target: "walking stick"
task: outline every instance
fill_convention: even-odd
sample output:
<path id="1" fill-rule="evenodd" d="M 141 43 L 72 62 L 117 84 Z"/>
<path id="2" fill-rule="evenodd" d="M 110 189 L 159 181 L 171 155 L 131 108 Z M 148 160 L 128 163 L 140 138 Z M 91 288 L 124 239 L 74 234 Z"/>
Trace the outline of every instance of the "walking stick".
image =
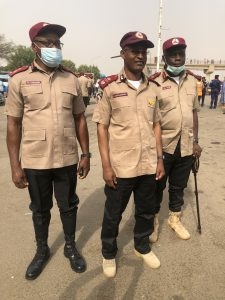
<path id="1" fill-rule="evenodd" d="M 197 212 L 198 227 L 197 228 L 199 233 L 201 234 L 201 228 L 200 213 L 199 204 L 198 195 L 197 178 L 197 174 L 199 167 L 199 158 L 197 157 L 195 157 L 192 165 L 192 171 L 194 175 L 195 189 L 196 202 Z"/>

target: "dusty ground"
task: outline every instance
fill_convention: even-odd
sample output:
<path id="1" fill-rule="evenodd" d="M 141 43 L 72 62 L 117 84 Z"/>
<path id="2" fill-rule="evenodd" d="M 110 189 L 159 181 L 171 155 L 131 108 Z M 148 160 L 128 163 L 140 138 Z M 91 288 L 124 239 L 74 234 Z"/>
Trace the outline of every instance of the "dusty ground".
<path id="1" fill-rule="evenodd" d="M 34 254 L 35 245 L 30 212 L 28 208 L 29 198 L 26 190 L 17 190 L 12 183 L 9 164 L 5 143 L 6 118 L 3 114 L 3 107 L 0 107 L 0 168 L 1 172 L 0 177 L 1 194 L 0 199 L 1 206 L 0 215 L 0 257 L 1 261 L 0 284 L 0 300 L 20 300 L 79 300 L 88 299 L 145 300 L 225 300 L 225 176 L 225 116 L 221 112 L 220 107 L 213 111 L 208 109 L 209 98 L 206 98 L 206 105 L 199 114 L 200 132 L 200 143 L 204 149 L 202 154 L 198 176 L 199 196 L 202 226 L 202 235 L 197 232 L 193 174 L 191 176 L 185 194 L 185 203 L 183 220 L 191 235 L 191 239 L 187 241 L 179 240 L 168 227 L 166 221 L 168 213 L 167 201 L 168 196 L 166 191 L 163 207 L 160 216 L 160 237 L 158 242 L 153 246 L 153 250 L 161 260 L 161 268 L 157 270 L 148 269 L 133 253 L 133 246 L 132 233 L 134 223 L 133 216 L 133 204 L 131 198 L 120 227 L 120 233 L 118 241 L 120 250 L 117 257 L 118 267 L 118 273 L 115 279 L 107 279 L 103 276 L 101 266 L 100 241 L 99 237 L 104 203 L 103 184 L 100 159 L 97 148 L 96 127 L 91 121 L 92 112 L 95 104 L 90 105 L 87 110 L 87 117 L 90 134 L 91 151 L 93 155 L 91 162 L 91 171 L 87 180 L 78 182 L 78 193 L 81 200 L 79 211 L 77 229 L 77 245 L 86 259 L 88 267 L 86 272 L 82 274 L 77 274 L 72 271 L 67 260 L 63 255 L 63 238 L 59 215 L 56 206 L 52 209 L 52 216 L 49 241 L 52 254 L 51 259 L 40 277 L 30 283 L 23 278 L 27 266 Z"/>

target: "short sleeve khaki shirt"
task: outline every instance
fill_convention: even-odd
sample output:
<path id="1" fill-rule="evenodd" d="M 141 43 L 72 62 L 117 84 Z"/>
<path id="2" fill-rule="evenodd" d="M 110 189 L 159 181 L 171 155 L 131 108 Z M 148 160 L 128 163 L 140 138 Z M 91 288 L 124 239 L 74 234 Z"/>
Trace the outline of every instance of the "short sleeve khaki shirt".
<path id="1" fill-rule="evenodd" d="M 78 79 L 81 89 L 83 98 L 84 97 L 88 97 L 89 95 L 88 90 L 91 86 L 91 83 L 88 78 L 84 76 L 80 76 Z"/>
<path id="2" fill-rule="evenodd" d="M 109 138 L 110 160 L 117 177 L 123 178 L 127 178 L 156 173 L 157 160 L 156 143 L 153 127 L 153 123 L 159 120 L 156 110 L 157 104 L 157 86 L 153 82 L 148 82 L 147 78 L 143 76 L 143 81 L 137 91 L 127 80 L 123 70 L 118 76 L 118 79 L 112 82 L 105 87 L 103 91 L 103 97 L 98 103 L 94 112 L 93 117 L 94 122 L 103 124 L 108 126 Z"/>
<path id="3" fill-rule="evenodd" d="M 161 119 L 162 139 L 163 151 L 167 153 L 173 154 L 176 148 L 178 142 L 180 139 L 181 149 L 181 157 L 193 154 L 193 110 L 199 110 L 199 105 L 197 91 L 197 79 L 192 75 L 186 72 L 180 79 L 178 85 L 175 80 L 164 71 L 157 77 L 153 79 L 160 84 L 159 108 Z"/>
<path id="4" fill-rule="evenodd" d="M 74 115 L 84 113 L 85 109 L 77 77 L 73 74 L 60 67 L 50 75 L 45 72 L 35 63 L 24 71 L 16 74 L 10 79 L 9 86 L 9 90 L 5 108 L 5 114 L 16 117 L 22 118 L 22 132 L 21 155 L 22 168 L 45 169 L 58 168 L 78 163 L 78 151 L 75 128 Z"/>

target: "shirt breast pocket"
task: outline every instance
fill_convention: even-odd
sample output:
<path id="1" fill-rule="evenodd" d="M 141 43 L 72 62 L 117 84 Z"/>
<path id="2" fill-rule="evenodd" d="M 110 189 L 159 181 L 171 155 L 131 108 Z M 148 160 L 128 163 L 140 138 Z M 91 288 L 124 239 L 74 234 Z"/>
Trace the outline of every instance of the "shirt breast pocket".
<path id="1" fill-rule="evenodd" d="M 76 97 L 78 95 L 75 86 L 64 85 L 64 87 L 63 85 L 61 89 L 62 95 L 62 104 L 63 108 L 68 109 L 72 109 L 72 105 L 74 97 Z"/>
<path id="2" fill-rule="evenodd" d="M 29 111 L 30 110 L 35 110 L 40 109 L 46 106 L 47 104 L 47 102 L 44 97 L 43 92 L 42 85 L 40 84 L 36 85 L 22 85 L 21 87 L 21 91 L 24 101 L 25 105 L 27 105 Z"/>
<path id="3" fill-rule="evenodd" d="M 187 99 L 186 104 L 187 102 L 187 106 L 189 106 L 193 107 L 195 98 L 197 94 L 196 89 L 194 88 L 186 88 Z"/>
<path id="4" fill-rule="evenodd" d="M 131 120 L 134 116 L 133 111 L 133 109 L 130 102 L 128 98 L 121 97 L 120 99 L 115 99 L 111 100 L 112 113 L 112 117 L 115 121 L 116 122 L 122 122 Z"/>
<path id="5" fill-rule="evenodd" d="M 164 90 L 166 91 L 162 91 L 160 96 L 161 96 L 158 103 L 159 103 L 159 108 L 162 113 L 167 112 L 175 108 L 177 104 L 177 100 L 179 99 L 176 100 L 177 97 L 175 96 L 172 90 Z"/>

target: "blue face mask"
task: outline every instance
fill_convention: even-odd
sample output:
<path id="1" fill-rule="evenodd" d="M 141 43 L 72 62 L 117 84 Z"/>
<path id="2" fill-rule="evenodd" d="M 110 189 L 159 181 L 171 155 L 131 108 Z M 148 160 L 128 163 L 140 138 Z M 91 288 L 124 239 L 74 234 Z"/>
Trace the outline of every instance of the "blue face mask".
<path id="1" fill-rule="evenodd" d="M 176 76 L 178 76 L 183 70 L 184 72 L 185 66 L 186 65 L 178 66 L 180 67 L 176 67 L 169 65 L 167 65 L 166 70 Z"/>
<path id="2" fill-rule="evenodd" d="M 62 53 L 61 49 L 55 48 L 40 48 L 41 50 L 41 56 L 40 58 L 43 63 L 47 66 L 52 68 L 57 67 L 58 67 L 62 60 Z"/>

